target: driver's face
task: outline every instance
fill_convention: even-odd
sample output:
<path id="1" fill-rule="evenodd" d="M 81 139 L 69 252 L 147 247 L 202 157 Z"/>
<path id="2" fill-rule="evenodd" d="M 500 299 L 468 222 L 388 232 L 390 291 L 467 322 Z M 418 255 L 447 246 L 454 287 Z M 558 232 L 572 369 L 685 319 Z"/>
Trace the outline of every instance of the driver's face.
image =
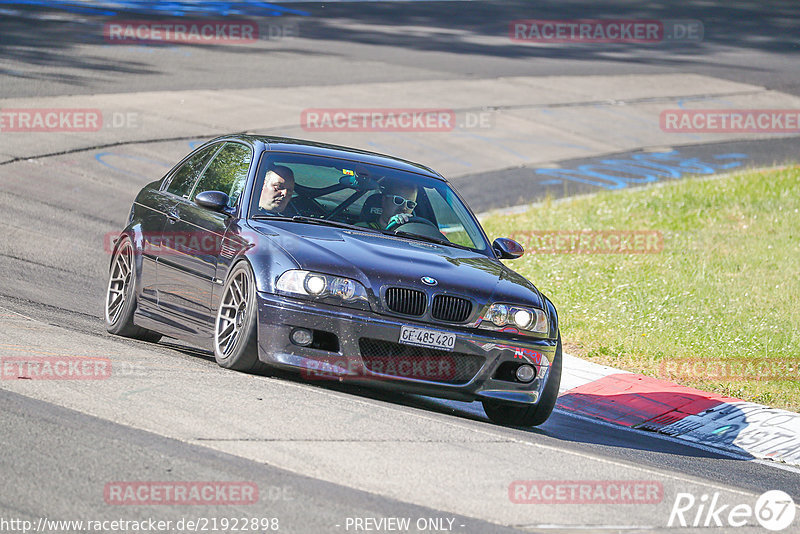
<path id="1" fill-rule="evenodd" d="M 394 196 L 399 196 L 406 200 L 416 202 L 417 196 L 417 189 L 412 187 L 412 188 L 401 189 L 387 192 L 383 197 L 382 205 L 384 218 L 388 220 L 390 218 L 395 215 L 402 213 L 410 214 L 413 210 L 408 208 L 405 201 L 401 205 L 397 205 L 394 200 Z"/>
<path id="2" fill-rule="evenodd" d="M 285 178 L 273 171 L 269 171 L 265 178 L 265 182 L 259 200 L 259 207 L 269 211 L 280 213 L 285 209 L 292 195 L 294 187 L 294 179 L 289 175 Z"/>

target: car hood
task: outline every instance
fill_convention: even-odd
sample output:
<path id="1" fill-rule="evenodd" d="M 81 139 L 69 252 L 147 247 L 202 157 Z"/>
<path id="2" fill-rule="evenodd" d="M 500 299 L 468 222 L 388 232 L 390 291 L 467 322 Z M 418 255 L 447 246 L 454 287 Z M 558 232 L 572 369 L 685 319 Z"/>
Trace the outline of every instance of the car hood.
<path id="1" fill-rule="evenodd" d="M 292 256 L 299 268 L 351 278 L 359 281 L 372 291 L 374 297 L 379 295 L 382 287 L 389 286 L 416 287 L 424 291 L 457 294 L 471 298 L 480 305 L 490 302 L 508 302 L 543 308 L 542 297 L 532 283 L 497 260 L 472 251 L 371 232 L 286 221 L 253 221 L 251 227 Z M 436 286 L 430 287 L 421 282 L 422 277 L 431 277 L 437 280 Z"/>

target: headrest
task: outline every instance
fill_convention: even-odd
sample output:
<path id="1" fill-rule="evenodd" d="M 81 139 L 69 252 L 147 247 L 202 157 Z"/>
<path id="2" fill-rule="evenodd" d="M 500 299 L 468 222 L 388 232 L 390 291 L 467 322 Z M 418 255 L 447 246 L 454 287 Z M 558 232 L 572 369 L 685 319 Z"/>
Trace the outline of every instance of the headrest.
<path id="1" fill-rule="evenodd" d="M 372 222 L 377 220 L 382 215 L 382 193 L 374 193 L 366 199 L 362 207 L 360 215 L 360 220 L 366 222 Z"/>

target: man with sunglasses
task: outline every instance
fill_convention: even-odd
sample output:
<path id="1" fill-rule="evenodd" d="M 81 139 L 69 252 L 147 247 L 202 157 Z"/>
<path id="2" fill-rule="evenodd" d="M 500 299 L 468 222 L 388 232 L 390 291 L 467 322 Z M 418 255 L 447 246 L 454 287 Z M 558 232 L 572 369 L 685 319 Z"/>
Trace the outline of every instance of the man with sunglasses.
<path id="1" fill-rule="evenodd" d="M 392 182 L 386 186 L 383 192 L 381 201 L 382 212 L 380 216 L 375 220 L 362 223 L 360 225 L 379 230 L 385 230 L 392 222 L 397 226 L 404 224 L 412 217 L 412 213 L 417 205 L 417 189 L 415 185 L 401 182 Z"/>

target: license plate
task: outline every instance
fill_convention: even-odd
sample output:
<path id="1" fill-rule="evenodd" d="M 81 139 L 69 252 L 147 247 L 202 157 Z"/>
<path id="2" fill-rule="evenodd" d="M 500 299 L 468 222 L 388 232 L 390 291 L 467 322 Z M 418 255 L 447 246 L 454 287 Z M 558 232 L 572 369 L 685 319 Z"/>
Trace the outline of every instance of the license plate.
<path id="1" fill-rule="evenodd" d="M 404 344 L 428 347 L 450 351 L 454 348 L 456 339 L 456 334 L 408 326 L 402 326 L 399 339 L 400 343 Z"/>

